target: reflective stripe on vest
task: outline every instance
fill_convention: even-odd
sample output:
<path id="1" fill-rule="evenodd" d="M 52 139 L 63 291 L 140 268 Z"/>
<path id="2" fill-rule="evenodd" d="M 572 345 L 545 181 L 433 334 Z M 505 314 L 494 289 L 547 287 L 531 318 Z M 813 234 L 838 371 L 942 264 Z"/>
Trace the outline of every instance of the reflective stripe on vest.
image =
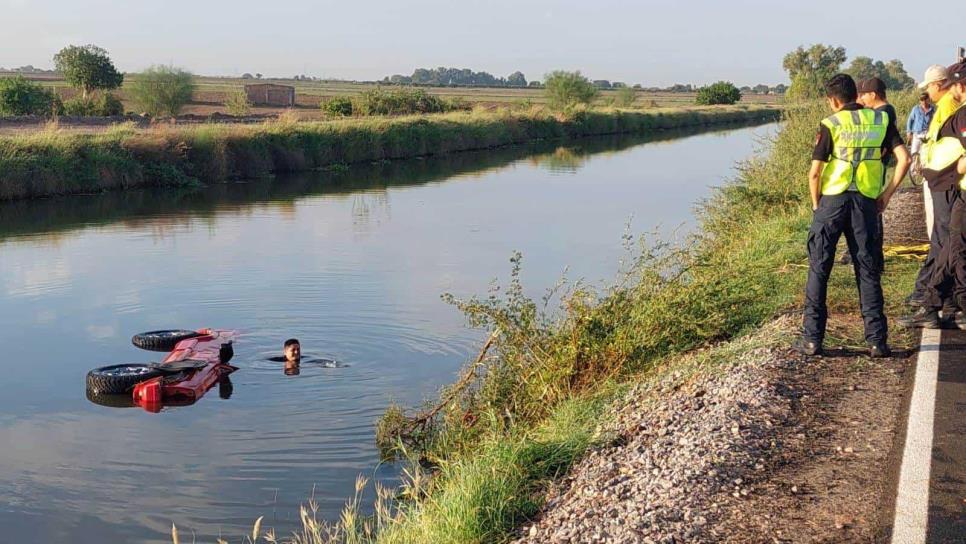
<path id="1" fill-rule="evenodd" d="M 823 195 L 836 195 L 845 192 L 853 182 L 859 192 L 868 198 L 877 198 L 883 191 L 885 168 L 882 162 L 882 149 L 890 120 L 888 113 L 867 109 L 850 111 L 840 111 L 821 121 L 830 131 L 833 147 L 832 156 L 826 164 L 821 177 L 821 191 Z"/>

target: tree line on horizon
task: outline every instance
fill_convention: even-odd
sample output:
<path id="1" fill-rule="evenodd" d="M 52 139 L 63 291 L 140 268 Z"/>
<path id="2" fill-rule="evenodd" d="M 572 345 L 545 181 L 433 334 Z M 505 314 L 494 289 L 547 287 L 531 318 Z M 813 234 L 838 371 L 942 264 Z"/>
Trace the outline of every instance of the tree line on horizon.
<path id="1" fill-rule="evenodd" d="M 385 77 L 375 83 L 406 86 L 457 87 L 522 87 L 543 88 L 545 83 L 538 80 L 528 81 L 522 72 L 516 71 L 506 77 L 496 77 L 485 71 L 477 72 L 467 68 L 457 68 L 440 67 L 436 68 L 418 68 L 409 76 L 398 74 Z M 598 79 L 590 81 L 598 90 L 616 90 L 628 87 L 637 90 L 652 92 L 664 92 L 687 93 L 697 92 L 702 86 L 678 83 L 665 87 L 645 87 L 640 83 L 629 85 L 625 82 Z M 740 88 L 744 94 L 783 94 L 788 88 L 786 84 L 768 85 L 760 83 L 754 86 L 745 86 Z"/>

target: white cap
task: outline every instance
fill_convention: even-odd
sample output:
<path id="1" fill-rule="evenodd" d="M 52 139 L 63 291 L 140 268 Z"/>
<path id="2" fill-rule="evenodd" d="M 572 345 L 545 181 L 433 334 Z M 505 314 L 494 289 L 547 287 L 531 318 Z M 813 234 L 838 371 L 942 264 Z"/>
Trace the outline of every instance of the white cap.
<path id="1" fill-rule="evenodd" d="M 930 83 L 946 80 L 948 76 L 946 68 L 941 65 L 932 65 L 927 68 L 922 82 L 917 86 L 921 89 L 925 89 Z"/>

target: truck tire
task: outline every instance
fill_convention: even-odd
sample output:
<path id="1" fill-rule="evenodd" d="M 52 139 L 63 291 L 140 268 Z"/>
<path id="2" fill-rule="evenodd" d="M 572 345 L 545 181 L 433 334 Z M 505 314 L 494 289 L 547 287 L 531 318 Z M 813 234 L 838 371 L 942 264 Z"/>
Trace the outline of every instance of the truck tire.
<path id="1" fill-rule="evenodd" d="M 86 383 L 87 391 L 91 394 L 101 395 L 130 393 L 134 386 L 138 383 L 163 375 L 163 373 L 150 365 L 140 364 L 122 364 L 106 366 L 94 369 L 87 374 Z"/>
<path id="2" fill-rule="evenodd" d="M 184 330 L 159 330 L 137 334 L 132 337 L 132 343 L 137 347 L 146 350 L 152 351 L 167 352 L 172 350 L 180 341 L 201 336 L 201 334 L 194 331 Z"/>
<path id="3" fill-rule="evenodd" d="M 130 408 L 136 406 L 131 395 L 132 394 L 101 394 L 88 389 L 86 395 L 89 401 L 98 405 L 113 408 Z"/>

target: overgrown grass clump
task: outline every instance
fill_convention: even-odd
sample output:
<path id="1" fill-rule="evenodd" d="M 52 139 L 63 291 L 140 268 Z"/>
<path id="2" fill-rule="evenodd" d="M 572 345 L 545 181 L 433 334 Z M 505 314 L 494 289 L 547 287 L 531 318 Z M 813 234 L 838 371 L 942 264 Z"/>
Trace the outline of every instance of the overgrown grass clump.
<path id="1" fill-rule="evenodd" d="M 451 101 L 418 88 L 388 89 L 377 88 L 364 91 L 352 99 L 352 113 L 359 115 L 404 115 L 434 113 L 442 113 L 464 109 L 468 109 L 468 105 L 461 101 Z"/>
<path id="2" fill-rule="evenodd" d="M 368 118 L 339 122 L 296 122 L 284 119 L 259 125 L 207 125 L 185 128 L 159 128 L 143 131 L 127 128 L 91 135 L 52 130 L 20 136 L 0 137 L 0 200 L 143 186 L 171 186 L 267 176 L 275 173 L 308 170 L 335 165 L 434 155 L 491 148 L 539 140 L 623 133 L 643 133 L 664 129 L 776 118 L 779 110 L 766 107 L 672 109 L 638 112 L 615 110 L 579 110 L 562 116 L 540 111 L 518 112 L 455 112 L 447 114 Z"/>

